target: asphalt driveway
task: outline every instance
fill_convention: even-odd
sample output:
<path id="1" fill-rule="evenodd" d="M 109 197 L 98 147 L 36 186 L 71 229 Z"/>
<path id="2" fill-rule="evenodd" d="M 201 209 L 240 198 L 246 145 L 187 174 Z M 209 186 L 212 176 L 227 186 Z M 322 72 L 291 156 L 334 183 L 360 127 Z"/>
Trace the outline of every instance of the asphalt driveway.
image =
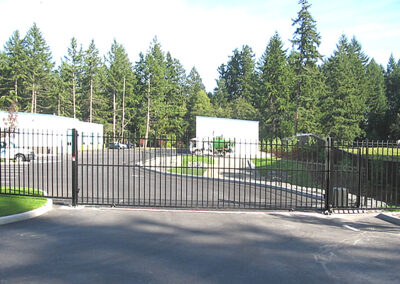
<path id="1" fill-rule="evenodd" d="M 400 277 L 400 227 L 375 218 L 376 214 L 333 216 L 326 216 L 315 213 L 262 212 L 258 213 L 157 211 L 124 209 L 108 209 L 55 207 L 52 211 L 32 220 L 0 226 L 0 283 L 323 283 L 396 283 Z"/>

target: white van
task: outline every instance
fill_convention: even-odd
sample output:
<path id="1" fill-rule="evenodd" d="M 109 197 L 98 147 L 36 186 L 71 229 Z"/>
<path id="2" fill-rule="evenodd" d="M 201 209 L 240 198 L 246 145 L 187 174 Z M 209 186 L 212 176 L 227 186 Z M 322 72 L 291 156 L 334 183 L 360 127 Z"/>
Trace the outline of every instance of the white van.
<path id="1" fill-rule="evenodd" d="M 13 142 L 9 143 L 9 145 L 5 142 L 4 141 L 0 141 L 0 155 L 1 159 L 7 159 L 21 162 L 22 161 L 27 161 L 34 160 L 35 158 L 35 154 L 33 150 L 24 148 L 18 148 Z"/>

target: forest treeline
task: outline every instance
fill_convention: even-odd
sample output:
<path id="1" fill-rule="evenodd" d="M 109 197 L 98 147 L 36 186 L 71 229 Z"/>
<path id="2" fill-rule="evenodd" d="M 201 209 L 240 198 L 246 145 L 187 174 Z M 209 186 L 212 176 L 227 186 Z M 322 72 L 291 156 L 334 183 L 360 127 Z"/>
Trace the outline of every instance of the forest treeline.
<path id="1" fill-rule="evenodd" d="M 400 62 L 391 55 L 385 68 L 366 55 L 355 37 L 349 39 L 345 34 L 339 38 L 336 48 L 330 57 L 324 58 L 318 51 L 321 40 L 316 23 L 310 12 L 311 5 L 305 0 L 299 0 L 300 9 L 292 23 L 294 30 L 291 50 L 283 49 L 284 43 L 277 32 L 271 37 L 261 58 L 256 58 L 250 46 L 244 45 L 239 49 L 235 49 L 227 62 L 220 65 L 217 86 L 213 92 L 207 93 L 200 75 L 194 66 L 188 74 L 181 63 L 168 52 L 163 51 L 160 43 L 155 38 L 145 53 L 139 53 L 139 61 L 132 63 L 124 47 L 115 40 L 106 56 L 101 56 L 93 39 L 85 50 L 76 39 L 72 38 L 66 54 L 57 67 L 53 61 L 51 51 L 38 27 L 35 23 L 23 37 L 17 30 L 12 34 L 0 54 L 0 106 L 2 110 L 16 109 L 22 112 L 45 113 L 77 118 L 86 121 L 104 124 L 106 133 L 116 135 L 142 134 L 170 135 L 195 137 L 195 115 L 256 120 L 260 121 L 260 137 L 287 137 L 297 133 L 312 133 L 344 140 L 365 139 L 400 139 Z"/>

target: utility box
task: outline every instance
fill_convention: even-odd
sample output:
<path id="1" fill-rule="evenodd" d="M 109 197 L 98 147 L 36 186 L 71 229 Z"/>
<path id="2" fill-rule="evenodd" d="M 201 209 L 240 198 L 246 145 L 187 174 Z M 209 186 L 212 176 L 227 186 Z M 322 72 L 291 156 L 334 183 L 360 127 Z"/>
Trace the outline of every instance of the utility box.
<path id="1" fill-rule="evenodd" d="M 348 189 L 344 187 L 333 187 L 333 207 L 336 208 L 344 208 L 348 207 Z"/>

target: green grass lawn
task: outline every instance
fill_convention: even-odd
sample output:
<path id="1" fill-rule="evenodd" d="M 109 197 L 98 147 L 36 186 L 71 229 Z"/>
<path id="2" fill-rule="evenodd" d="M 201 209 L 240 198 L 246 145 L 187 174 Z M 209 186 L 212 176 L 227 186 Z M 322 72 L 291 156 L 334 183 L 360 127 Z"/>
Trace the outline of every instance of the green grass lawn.
<path id="1" fill-rule="evenodd" d="M 394 160 L 400 160 L 400 148 L 396 148 L 378 147 L 369 147 L 368 150 L 368 155 L 373 156 L 375 156 L 387 159 L 393 157 Z M 339 147 L 339 149 L 350 153 L 357 154 L 359 153 L 359 149 L 361 149 L 360 152 L 363 156 L 367 154 L 367 149 L 366 147 L 358 148 L 351 148 Z"/>
<path id="2" fill-rule="evenodd" d="M 200 162 L 204 164 L 210 165 L 214 164 L 214 159 L 210 157 L 204 156 L 183 156 L 181 167 L 176 167 L 169 170 L 168 171 L 168 172 L 188 175 L 192 175 L 203 176 L 204 172 L 208 169 L 205 167 L 194 165 L 189 165 L 189 163 L 198 163 Z"/>
<path id="3" fill-rule="evenodd" d="M 270 175 L 272 177 L 274 171 L 276 176 L 276 177 L 281 179 L 281 181 L 295 185 L 309 187 L 314 187 L 311 176 L 307 168 L 302 164 L 294 160 L 277 158 L 266 158 L 261 159 L 254 159 L 253 161 L 257 169 L 262 176 Z"/>
<path id="4" fill-rule="evenodd" d="M 35 209 L 40 207 L 46 204 L 47 199 L 43 197 L 23 196 L 12 195 L 6 193 L 14 193 L 29 194 L 44 195 L 40 191 L 32 189 L 24 188 L 19 189 L 17 188 L 8 188 L 2 187 L 0 190 L 0 217 L 5 216 L 21 213 Z"/>
<path id="5" fill-rule="evenodd" d="M 395 212 L 400 212 L 400 207 L 392 206 L 388 206 L 386 207 L 380 207 L 380 209 L 382 209 L 386 211 Z"/>

